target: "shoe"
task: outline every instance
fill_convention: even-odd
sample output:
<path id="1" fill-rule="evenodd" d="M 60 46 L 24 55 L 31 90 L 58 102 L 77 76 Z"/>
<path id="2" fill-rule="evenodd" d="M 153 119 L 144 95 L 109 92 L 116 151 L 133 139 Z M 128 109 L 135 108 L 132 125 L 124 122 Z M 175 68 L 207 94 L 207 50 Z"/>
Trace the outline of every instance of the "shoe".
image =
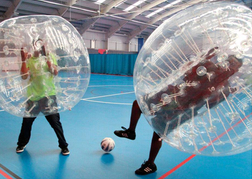
<path id="1" fill-rule="evenodd" d="M 63 148 L 61 150 L 62 155 L 69 155 L 70 153 L 70 152 L 67 147 Z"/>
<path id="2" fill-rule="evenodd" d="M 26 146 L 17 146 L 16 151 L 18 153 L 22 153 L 24 150 Z"/>
<path id="3" fill-rule="evenodd" d="M 135 174 L 140 175 L 144 175 L 152 173 L 154 173 L 157 169 L 156 165 L 154 164 L 155 163 L 151 164 L 145 161 L 141 166 L 142 167 L 135 171 Z"/>
<path id="4" fill-rule="evenodd" d="M 114 131 L 114 134 L 119 137 L 122 137 L 127 138 L 133 140 L 135 140 L 136 136 L 135 132 L 125 128 L 126 127 L 121 126 L 123 127 L 121 128 L 125 130 L 118 130 Z"/>

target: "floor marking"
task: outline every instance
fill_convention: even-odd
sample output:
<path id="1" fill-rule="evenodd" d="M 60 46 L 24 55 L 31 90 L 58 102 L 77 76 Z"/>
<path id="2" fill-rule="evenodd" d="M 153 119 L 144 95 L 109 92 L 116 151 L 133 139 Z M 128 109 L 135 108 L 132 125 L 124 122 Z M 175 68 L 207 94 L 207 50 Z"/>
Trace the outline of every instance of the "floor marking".
<path id="1" fill-rule="evenodd" d="M 194 153 L 193 155 L 192 155 L 176 166 L 169 171 L 159 178 L 157 179 L 164 179 L 165 178 L 172 173 L 182 166 L 196 156 Z"/>
<path id="2" fill-rule="evenodd" d="M 82 100 L 87 100 L 92 99 L 101 98 L 113 96 L 122 95 L 127 94 L 131 94 L 135 92 L 133 90 L 132 92 L 120 93 L 113 94 L 109 95 L 99 96 L 87 98 L 81 99 Z"/>
<path id="3" fill-rule="evenodd" d="M 12 179 L 12 177 L 11 177 L 6 173 L 2 170 L 0 168 L 0 174 L 4 176 L 4 177 L 8 179 Z"/>
<path id="4" fill-rule="evenodd" d="M 99 101 L 84 99 L 81 100 L 86 101 L 98 103 L 110 104 L 114 104 L 125 105 L 132 105 L 132 103 L 123 103 L 109 102 Z"/>
<path id="5" fill-rule="evenodd" d="M 189 161 L 197 155 L 195 154 L 192 155 L 176 166 L 166 173 L 157 179 L 163 179 L 165 178 L 175 171 Z M 233 128 L 235 127 L 250 116 L 251 114 L 252 116 L 252 113 L 250 113 L 250 114 L 246 116 L 246 117 L 239 121 L 233 126 L 228 129 L 228 130 L 224 132 L 214 139 L 209 143 L 208 144 L 208 145 L 203 147 L 200 149 L 199 150 L 199 151 L 203 151 L 203 150 L 211 145 L 211 143 L 212 143 L 223 136 Z"/>
<path id="6" fill-rule="evenodd" d="M 1 174 L 7 179 L 22 179 L 20 177 L 15 174 L 7 168 L 1 164 L 0 165 L 0 174 Z M 3 170 L 1 170 L 2 167 Z M 11 175 L 8 175 L 9 174 Z"/>

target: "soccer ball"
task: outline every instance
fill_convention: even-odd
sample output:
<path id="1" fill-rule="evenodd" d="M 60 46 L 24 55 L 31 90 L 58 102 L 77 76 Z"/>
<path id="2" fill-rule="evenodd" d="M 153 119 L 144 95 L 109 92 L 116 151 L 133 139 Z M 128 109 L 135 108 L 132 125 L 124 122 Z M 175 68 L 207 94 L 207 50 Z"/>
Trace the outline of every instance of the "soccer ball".
<path id="1" fill-rule="evenodd" d="M 104 138 L 101 142 L 101 147 L 103 151 L 108 152 L 112 151 L 114 149 L 115 145 L 115 143 L 113 139 L 108 137 Z"/>

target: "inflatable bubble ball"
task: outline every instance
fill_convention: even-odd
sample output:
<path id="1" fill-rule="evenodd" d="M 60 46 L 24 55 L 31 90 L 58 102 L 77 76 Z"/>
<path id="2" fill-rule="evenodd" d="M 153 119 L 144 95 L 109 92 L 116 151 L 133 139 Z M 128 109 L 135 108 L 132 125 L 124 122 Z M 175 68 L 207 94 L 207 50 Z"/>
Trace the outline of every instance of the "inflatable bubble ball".
<path id="1" fill-rule="evenodd" d="M 252 80 L 251 76 L 252 70 L 252 13 L 251 9 L 239 4 L 227 2 L 211 2 L 198 4 L 181 11 L 163 22 L 151 35 L 146 41 L 137 58 L 134 70 L 134 85 L 136 97 L 139 105 L 144 115 L 148 122 L 157 134 L 166 142 L 172 146 L 182 151 L 198 155 L 217 156 L 222 156 L 235 154 L 251 150 L 252 146 Z"/>
<path id="2" fill-rule="evenodd" d="M 34 117 L 40 115 L 47 115 L 60 112 L 67 110 L 71 110 L 79 101 L 84 94 L 88 86 L 90 77 L 90 67 L 89 56 L 83 40 L 81 36 L 73 26 L 66 20 L 58 16 L 35 15 L 23 16 L 6 20 L 0 23 L 0 107 L 6 111 L 16 116 L 25 117 Z"/>

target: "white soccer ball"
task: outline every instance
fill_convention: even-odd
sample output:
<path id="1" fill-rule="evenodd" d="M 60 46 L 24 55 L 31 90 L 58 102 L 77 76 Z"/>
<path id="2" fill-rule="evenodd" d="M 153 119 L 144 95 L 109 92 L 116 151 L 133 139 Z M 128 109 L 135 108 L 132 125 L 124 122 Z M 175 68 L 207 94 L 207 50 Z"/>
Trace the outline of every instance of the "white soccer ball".
<path id="1" fill-rule="evenodd" d="M 104 138 L 101 142 L 101 149 L 102 147 L 103 151 L 108 152 L 112 151 L 114 149 L 115 145 L 115 143 L 113 139 L 108 137 Z"/>

